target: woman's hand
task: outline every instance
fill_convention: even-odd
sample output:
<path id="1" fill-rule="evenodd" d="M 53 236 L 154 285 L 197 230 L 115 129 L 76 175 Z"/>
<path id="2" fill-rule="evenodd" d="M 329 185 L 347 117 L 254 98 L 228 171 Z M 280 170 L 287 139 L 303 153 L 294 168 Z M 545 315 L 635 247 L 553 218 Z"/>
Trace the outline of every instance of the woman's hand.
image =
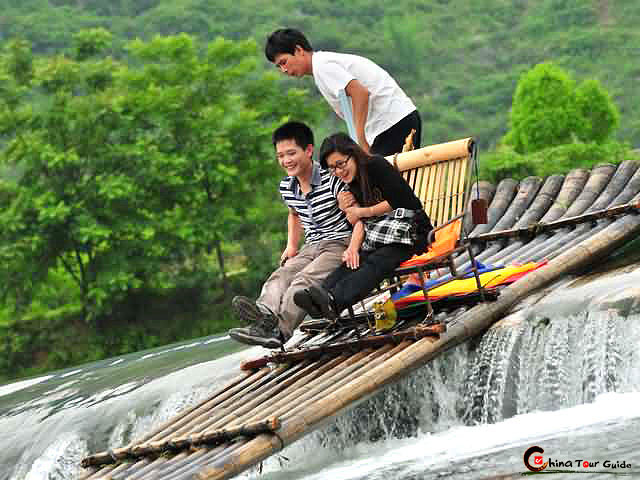
<path id="1" fill-rule="evenodd" d="M 356 200 L 354 196 L 350 191 L 344 191 L 339 193 L 337 198 L 338 202 L 338 206 L 340 210 L 344 211 L 348 208 L 356 205 Z"/>
<path id="2" fill-rule="evenodd" d="M 343 253 L 342 258 L 343 262 L 347 265 L 348 268 L 355 269 L 359 268 L 360 262 L 359 253 L 359 249 L 350 247 L 346 249 Z"/>
<path id="3" fill-rule="evenodd" d="M 298 251 L 296 247 L 288 246 L 287 247 L 281 255 L 280 262 L 280 266 L 283 266 L 289 258 L 291 258 L 297 255 Z"/>
<path id="4" fill-rule="evenodd" d="M 350 224 L 355 225 L 358 220 L 364 216 L 365 210 L 364 208 L 352 206 L 346 209 L 345 212 L 347 219 L 350 223 Z"/>

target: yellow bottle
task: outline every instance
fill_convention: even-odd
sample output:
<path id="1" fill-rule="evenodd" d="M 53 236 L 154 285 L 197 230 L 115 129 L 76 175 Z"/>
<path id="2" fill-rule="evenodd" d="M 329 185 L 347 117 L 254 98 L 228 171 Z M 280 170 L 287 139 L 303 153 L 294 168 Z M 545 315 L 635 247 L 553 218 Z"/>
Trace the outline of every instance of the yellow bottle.
<path id="1" fill-rule="evenodd" d="M 394 304 L 389 297 L 385 302 L 379 301 L 374 303 L 373 306 L 376 332 L 379 332 L 391 329 L 396 325 L 397 313 Z"/>

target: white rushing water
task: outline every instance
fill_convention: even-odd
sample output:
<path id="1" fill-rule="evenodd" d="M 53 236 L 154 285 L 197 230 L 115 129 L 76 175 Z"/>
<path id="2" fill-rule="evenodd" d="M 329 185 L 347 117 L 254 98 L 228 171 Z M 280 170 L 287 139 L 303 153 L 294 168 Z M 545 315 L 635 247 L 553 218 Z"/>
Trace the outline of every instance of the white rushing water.
<path id="1" fill-rule="evenodd" d="M 566 284 L 503 320 L 479 340 L 455 348 L 398 383 L 382 391 L 263 463 L 261 477 L 256 469 L 241 475 L 247 478 L 288 479 L 442 478 L 471 479 L 526 472 L 522 454 L 531 445 L 539 445 L 554 458 L 583 458 L 596 461 L 626 461 L 640 474 L 640 351 L 640 298 L 637 288 L 640 272 L 630 270 L 576 285 Z M 260 349 L 241 350 L 225 337 L 211 337 L 103 361 L 0 387 L 0 480 L 67 480 L 79 475 L 78 462 L 89 453 L 122 446 L 170 419 L 179 411 L 207 397 L 237 373 L 239 361 L 259 355 Z"/>

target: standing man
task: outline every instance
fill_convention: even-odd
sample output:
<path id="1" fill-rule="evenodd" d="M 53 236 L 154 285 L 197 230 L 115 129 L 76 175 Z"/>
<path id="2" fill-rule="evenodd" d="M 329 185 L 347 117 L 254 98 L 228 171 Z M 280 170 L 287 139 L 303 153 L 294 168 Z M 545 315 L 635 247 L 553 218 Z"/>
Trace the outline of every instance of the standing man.
<path id="1" fill-rule="evenodd" d="M 229 331 L 230 337 L 242 343 L 270 348 L 278 348 L 291 337 L 294 330 L 304 319 L 306 312 L 295 304 L 292 296 L 299 290 L 319 285 L 329 274 L 344 262 L 353 269 L 359 266 L 358 251 L 363 232 L 361 223 L 356 229 L 362 234 L 352 236 L 352 228 L 345 215 L 338 207 L 337 195 L 347 188 L 341 180 L 312 161 L 313 149 L 313 133 L 307 125 L 299 122 L 288 122 L 276 129 L 272 138 L 279 164 L 288 175 L 280 182 L 279 190 L 283 200 L 288 207 L 288 238 L 287 245 L 281 256 L 281 265 L 269 278 L 263 286 L 259 298 L 255 301 L 239 295 L 232 300 L 232 306 L 237 316 L 251 325 L 247 327 L 234 328 Z M 303 233 L 305 238 L 303 247 L 298 250 Z"/>
<path id="2" fill-rule="evenodd" d="M 265 47 L 265 54 L 268 60 L 276 65 L 283 73 L 292 76 L 312 75 L 316 86 L 340 118 L 344 118 L 339 99 L 339 92 L 343 89 L 352 100 L 353 116 L 358 144 L 368 153 L 386 156 L 401 152 L 406 138 L 415 128 L 413 144 L 417 149 L 420 145 L 421 131 L 421 118 L 414 104 L 388 73 L 369 59 L 355 55 L 321 51 L 314 51 L 303 33 L 294 29 L 278 29 L 268 37 Z"/>

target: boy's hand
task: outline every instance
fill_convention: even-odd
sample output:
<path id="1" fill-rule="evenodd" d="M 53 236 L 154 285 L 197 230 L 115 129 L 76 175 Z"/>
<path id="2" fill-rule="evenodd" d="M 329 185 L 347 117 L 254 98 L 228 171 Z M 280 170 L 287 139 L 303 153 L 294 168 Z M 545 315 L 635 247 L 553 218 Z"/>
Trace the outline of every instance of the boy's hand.
<path id="1" fill-rule="evenodd" d="M 347 191 L 344 191 L 339 193 L 337 197 L 338 203 L 340 210 L 344 211 L 348 208 L 356 205 L 356 200 L 352 193 Z"/>
<path id="2" fill-rule="evenodd" d="M 297 248 L 288 246 L 283 252 L 280 259 L 280 266 L 283 266 L 289 258 L 296 256 L 298 252 Z"/>
<path id="3" fill-rule="evenodd" d="M 348 247 L 343 253 L 342 258 L 343 262 L 347 265 L 348 268 L 355 269 L 359 268 L 360 263 L 359 252 L 357 248 Z"/>

